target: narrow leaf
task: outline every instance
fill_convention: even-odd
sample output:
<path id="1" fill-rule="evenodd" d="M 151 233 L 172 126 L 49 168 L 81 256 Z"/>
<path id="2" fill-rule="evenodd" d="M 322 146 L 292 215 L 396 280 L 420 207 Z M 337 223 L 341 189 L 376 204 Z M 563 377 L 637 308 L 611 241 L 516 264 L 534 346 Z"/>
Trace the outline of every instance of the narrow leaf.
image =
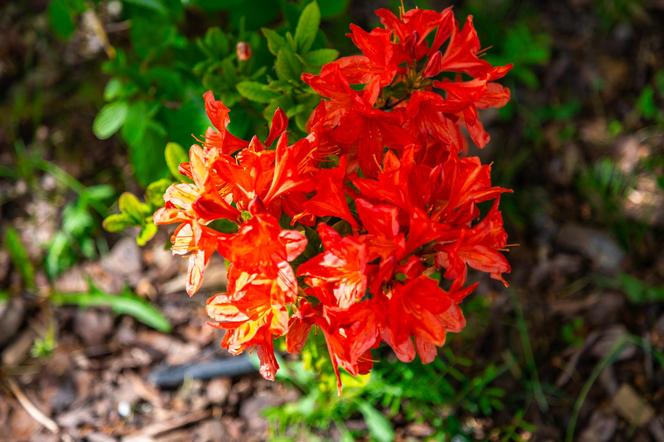
<path id="1" fill-rule="evenodd" d="M 8 227 L 5 232 L 4 241 L 4 246 L 9 255 L 13 265 L 19 272 L 26 288 L 33 290 L 36 286 L 35 281 L 35 271 L 28 254 L 27 250 L 21 240 L 18 232 L 12 227 Z"/>
<path id="2" fill-rule="evenodd" d="M 287 80 L 298 81 L 302 70 L 301 63 L 294 53 L 287 47 L 283 47 L 279 52 L 275 64 L 275 68 L 277 75 L 280 80 Z"/>
<path id="3" fill-rule="evenodd" d="M 136 5 L 159 13 L 163 15 L 167 15 L 168 11 L 164 5 L 160 0 L 123 0 L 127 3 Z"/>
<path id="4" fill-rule="evenodd" d="M 317 3 L 314 1 L 305 7 L 299 19 L 295 33 L 295 41 L 299 50 L 303 53 L 307 52 L 311 47 L 317 34 L 320 23 L 320 11 Z"/>
<path id="5" fill-rule="evenodd" d="M 237 84 L 237 88 L 240 94 L 250 100 L 259 103 L 268 103 L 272 100 L 279 97 L 279 94 L 273 91 L 266 85 L 261 83 L 250 81 L 244 81 Z"/>
<path id="6" fill-rule="evenodd" d="M 125 314 L 133 317 L 140 322 L 157 330 L 166 333 L 171 331 L 171 325 L 169 321 L 155 306 L 126 289 L 122 294 L 114 295 L 102 292 L 94 288 L 89 293 L 53 293 L 50 298 L 53 304 L 57 306 L 74 305 L 84 308 L 95 307 L 110 307 L 116 314 Z"/>
<path id="7" fill-rule="evenodd" d="M 267 41 L 269 50 L 273 55 L 277 55 L 279 51 L 282 47 L 286 45 L 286 40 L 280 35 L 276 31 L 266 28 L 262 28 L 261 30 Z"/>
<path id="8" fill-rule="evenodd" d="M 384 416 L 374 407 L 367 402 L 361 402 L 359 405 L 359 409 L 363 416 L 368 429 L 371 435 L 380 442 L 389 442 L 394 440 L 394 431 L 388 419 Z"/>

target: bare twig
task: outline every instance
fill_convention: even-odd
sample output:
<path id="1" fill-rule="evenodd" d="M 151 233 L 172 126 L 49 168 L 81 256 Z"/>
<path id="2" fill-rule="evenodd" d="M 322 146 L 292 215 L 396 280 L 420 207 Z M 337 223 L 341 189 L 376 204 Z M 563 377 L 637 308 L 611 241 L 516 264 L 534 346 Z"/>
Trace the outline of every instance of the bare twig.
<path id="1" fill-rule="evenodd" d="M 44 414 L 41 410 L 37 408 L 23 392 L 17 383 L 11 379 L 7 379 L 7 383 L 10 390 L 27 413 L 39 423 L 53 433 L 61 436 L 62 440 L 67 441 L 73 441 L 68 435 L 62 433 L 56 422 Z"/>
<path id="2" fill-rule="evenodd" d="M 153 424 L 147 426 L 138 432 L 129 435 L 122 440 L 125 442 L 136 442 L 155 437 L 182 427 L 187 426 L 205 419 L 210 416 L 210 412 L 206 410 L 201 410 L 182 416 L 177 416 L 171 419 Z"/>

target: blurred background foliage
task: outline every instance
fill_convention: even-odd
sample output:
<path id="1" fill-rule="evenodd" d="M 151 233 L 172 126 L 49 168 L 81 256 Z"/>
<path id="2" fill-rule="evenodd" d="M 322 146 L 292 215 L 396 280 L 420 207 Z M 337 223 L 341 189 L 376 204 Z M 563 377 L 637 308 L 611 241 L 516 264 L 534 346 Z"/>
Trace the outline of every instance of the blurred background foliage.
<path id="1" fill-rule="evenodd" d="M 333 374 L 318 356 L 326 354 L 320 342 L 309 344 L 301 360 L 282 360 L 281 382 L 297 392 L 295 399 L 263 411 L 275 440 L 369 439 L 387 442 L 397 437 L 438 440 L 513 440 L 574 438 L 578 419 L 590 422 L 595 410 L 584 406 L 600 370 L 622 362 L 619 382 L 635 383 L 655 410 L 662 402 L 664 259 L 661 253 L 664 193 L 664 66 L 662 62 L 664 9 L 660 2 L 644 0 L 573 0 L 548 4 L 522 0 L 406 1 L 406 7 L 441 8 L 454 4 L 458 20 L 471 13 L 490 62 L 516 65 L 505 80 L 514 97 L 507 107 L 484 116 L 494 140 L 480 155 L 493 163 L 494 183 L 517 190 L 501 202 L 513 243 L 513 286 L 505 292 L 486 280 L 464 307 L 470 324 L 461 335 L 453 337 L 433 365 L 401 364 L 379 349 L 380 360 L 370 378 L 344 378 L 344 397 L 337 397 Z M 0 264 L 0 319 L 20 299 L 40 315 L 38 333 L 30 342 L 30 363 L 46 365 L 71 327 L 57 315 L 70 305 L 131 316 L 146 327 L 180 336 L 182 328 L 131 280 L 114 292 L 87 279 L 83 290 L 59 290 L 57 280 L 84 262 L 104 259 L 128 227 L 142 246 L 157 233 L 150 219 L 165 186 L 182 177 L 175 172 L 189 145 L 204 134 L 208 123 L 200 96 L 210 89 L 232 109 L 230 130 L 238 137 L 263 136 L 276 106 L 288 112 L 294 137 L 300 135 L 318 98 L 299 79 L 302 72 L 317 72 L 322 64 L 355 51 L 346 35 L 351 21 L 367 28 L 378 24 L 371 12 L 378 7 L 399 8 L 399 1 L 183 0 L 37 0 L 0 5 L 0 26 L 5 30 L 0 48 L 0 158 L 2 233 Z M 598 336 L 618 324 L 627 331 L 614 348 L 571 368 L 579 374 L 559 383 L 570 356 L 592 347 Z M 599 292 L 600 299 L 619 299 L 619 308 L 598 319 L 585 309 Z M 651 368 L 635 367 L 620 356 L 625 345 L 640 348 Z M 649 433 L 625 417 L 624 435 Z M 16 371 L 4 359 L 0 377 Z"/>

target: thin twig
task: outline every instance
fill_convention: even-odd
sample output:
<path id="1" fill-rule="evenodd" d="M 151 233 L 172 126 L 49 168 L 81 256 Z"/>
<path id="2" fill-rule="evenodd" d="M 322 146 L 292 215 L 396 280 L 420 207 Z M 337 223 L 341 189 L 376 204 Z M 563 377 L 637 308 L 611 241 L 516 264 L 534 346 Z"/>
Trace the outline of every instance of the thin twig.
<path id="1" fill-rule="evenodd" d="M 111 44 L 105 29 L 102 22 L 92 7 L 87 10 L 90 18 L 92 30 L 100 41 L 108 58 L 113 60 L 116 56 L 116 50 Z"/>
<path id="2" fill-rule="evenodd" d="M 59 434 L 60 430 L 57 424 L 34 405 L 26 395 L 25 395 L 16 382 L 11 379 L 6 379 L 10 390 L 27 413 L 39 423 L 50 431 L 55 434 Z"/>

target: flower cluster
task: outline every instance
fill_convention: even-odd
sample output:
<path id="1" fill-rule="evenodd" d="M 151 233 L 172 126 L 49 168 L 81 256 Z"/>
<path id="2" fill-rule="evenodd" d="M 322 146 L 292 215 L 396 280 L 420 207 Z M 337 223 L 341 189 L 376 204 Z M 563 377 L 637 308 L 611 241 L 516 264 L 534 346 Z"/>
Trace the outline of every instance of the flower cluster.
<path id="1" fill-rule="evenodd" d="M 482 148 L 490 139 L 477 115 L 480 109 L 503 106 L 509 99 L 509 90 L 495 82 L 506 74 L 511 66 L 494 67 L 481 58 L 480 44 L 470 16 L 463 25 L 458 24 L 450 8 L 440 12 L 416 9 L 397 15 L 383 8 L 376 12 L 383 26 L 368 32 L 351 24 L 350 38 L 363 55 L 343 57 L 324 66 L 318 75 L 304 74 L 301 79 L 323 97 L 308 121 L 308 136 L 289 145 L 286 113 L 276 110 L 266 139 L 239 140 L 228 131 L 229 110 L 209 92 L 204 97 L 211 124 L 201 144 L 190 147 L 190 160 L 179 168 L 192 182 L 172 185 L 164 194 L 165 206 L 154 214 L 156 224 L 179 223 L 172 237 L 172 253 L 189 256 L 187 291 L 191 296 L 199 289 L 207 262 L 216 251 L 229 261 L 227 292 L 211 296 L 206 308 L 215 325 L 226 330 L 221 345 L 233 354 L 255 348 L 264 378 L 273 379 L 278 368 L 273 340 L 284 335 L 288 352 L 300 352 L 312 328 L 322 332 L 338 379 L 340 366 L 352 374 L 367 373 L 372 367 L 371 349 L 384 342 L 406 363 L 418 355 L 424 363 L 433 361 L 448 332 L 458 332 L 466 325 L 459 303 L 477 286 L 466 282 L 469 267 L 501 281 L 510 268 L 505 256 L 506 236 L 498 207 L 501 194 L 509 190 L 491 185 L 490 167 L 468 155 L 464 130 L 475 145 Z M 483 217 L 477 205 L 489 201 Z"/>

